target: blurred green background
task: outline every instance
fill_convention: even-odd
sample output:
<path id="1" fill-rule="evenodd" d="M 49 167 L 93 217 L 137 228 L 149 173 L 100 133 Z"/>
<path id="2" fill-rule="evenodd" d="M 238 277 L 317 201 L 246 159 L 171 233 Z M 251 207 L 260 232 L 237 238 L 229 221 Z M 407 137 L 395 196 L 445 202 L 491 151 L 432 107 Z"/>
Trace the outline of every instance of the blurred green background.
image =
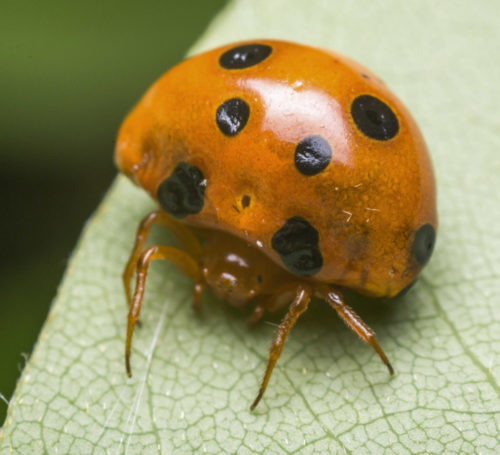
<path id="1" fill-rule="evenodd" d="M 140 1 L 126 0 L 71 2 L 60 0 L 3 0 L 0 4 L 0 176 L 3 204 L 0 249 L 0 287 L 2 294 L 0 302 L 0 393 L 9 399 L 21 370 L 43 323 L 61 276 L 84 223 L 98 205 L 116 173 L 112 160 L 115 134 L 124 116 L 150 84 L 169 67 L 180 61 L 214 16 L 225 4 L 227 0 L 191 0 L 182 2 L 170 0 Z M 5 418 L 6 404 L 0 401 L 0 426 Z"/>

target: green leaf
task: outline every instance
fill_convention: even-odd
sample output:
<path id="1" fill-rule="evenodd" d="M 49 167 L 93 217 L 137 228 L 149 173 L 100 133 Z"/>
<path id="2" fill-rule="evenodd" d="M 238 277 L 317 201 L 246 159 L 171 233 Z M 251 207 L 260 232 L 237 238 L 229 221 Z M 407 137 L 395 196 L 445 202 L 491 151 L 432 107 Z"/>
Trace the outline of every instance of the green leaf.
<path id="1" fill-rule="evenodd" d="M 265 36 L 301 41 L 336 50 L 359 60 L 379 74 L 410 108 L 420 124 L 432 153 L 438 183 L 440 223 L 437 248 L 418 285 L 406 296 L 389 305 L 366 299 L 356 299 L 356 309 L 374 330 L 397 371 L 392 379 L 374 353 L 343 326 L 321 301 L 312 306 L 292 332 L 262 402 L 253 414 L 247 410 L 257 391 L 264 370 L 267 351 L 280 315 L 270 315 L 257 329 L 248 330 L 245 321 L 249 311 L 237 311 L 207 295 L 198 316 L 190 308 L 192 283 L 166 264 L 155 264 L 151 269 L 142 316 L 143 327 L 135 332 L 132 362 L 134 377 L 126 379 L 123 358 L 126 311 L 120 277 L 139 219 L 154 207 L 146 195 L 120 176 L 84 232 L 37 345 L 17 386 L 0 439 L 0 453 L 93 453 L 97 454 L 214 453 L 309 453 L 402 454 L 433 453 L 500 453 L 500 363 L 500 234 L 498 177 L 500 170 L 498 106 L 500 70 L 497 48 L 500 37 L 497 3 L 484 0 L 475 2 L 367 1 L 350 2 L 328 1 L 256 0 L 229 4 L 195 48 L 195 52 L 236 39 Z"/>

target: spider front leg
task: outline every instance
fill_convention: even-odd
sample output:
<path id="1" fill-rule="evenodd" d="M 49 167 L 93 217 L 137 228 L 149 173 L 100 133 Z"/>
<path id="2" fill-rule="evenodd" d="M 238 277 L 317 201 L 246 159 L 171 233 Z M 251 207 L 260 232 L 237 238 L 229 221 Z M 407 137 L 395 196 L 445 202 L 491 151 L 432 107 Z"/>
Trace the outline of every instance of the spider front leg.
<path id="1" fill-rule="evenodd" d="M 269 352 L 269 356 L 266 371 L 257 396 L 250 408 L 253 411 L 261 399 L 266 389 L 273 370 L 281 354 L 285 341 L 290 331 L 297 321 L 300 316 L 304 313 L 308 306 L 313 292 L 311 286 L 300 284 L 296 286 L 296 295 L 295 299 L 290 306 L 286 314 L 277 331 Z M 282 294 L 278 294 L 275 298 L 279 298 Z"/>
<path id="2" fill-rule="evenodd" d="M 135 243 L 123 272 L 122 277 L 128 306 L 130 306 L 132 299 L 130 283 L 134 272 L 138 264 L 139 259 L 141 255 L 150 232 L 153 225 L 157 224 L 169 229 L 184 250 L 188 252 L 194 259 L 198 260 L 201 255 L 201 247 L 199 242 L 195 235 L 185 226 L 173 219 L 162 210 L 158 210 L 150 213 L 145 217 L 141 221 L 136 232 Z"/>
<path id="3" fill-rule="evenodd" d="M 356 314 L 352 308 L 345 304 L 342 295 L 338 290 L 325 286 L 317 289 L 317 294 L 324 299 L 334 308 L 337 313 L 352 330 L 366 343 L 371 346 L 381 359 L 388 369 L 390 374 L 394 375 L 394 370 L 389 360 L 377 341 L 374 331 L 364 323 L 360 317 Z"/>
<path id="4" fill-rule="evenodd" d="M 145 250 L 138 258 L 136 270 L 136 285 L 134 295 L 129 308 L 127 323 L 127 331 L 125 351 L 125 358 L 126 370 L 129 377 L 131 376 L 130 358 L 132 337 L 134 328 L 138 320 L 142 304 L 149 264 L 151 260 L 165 260 L 170 262 L 196 283 L 201 282 L 202 278 L 198 263 L 193 258 L 191 255 L 177 248 L 164 245 L 154 245 Z"/>

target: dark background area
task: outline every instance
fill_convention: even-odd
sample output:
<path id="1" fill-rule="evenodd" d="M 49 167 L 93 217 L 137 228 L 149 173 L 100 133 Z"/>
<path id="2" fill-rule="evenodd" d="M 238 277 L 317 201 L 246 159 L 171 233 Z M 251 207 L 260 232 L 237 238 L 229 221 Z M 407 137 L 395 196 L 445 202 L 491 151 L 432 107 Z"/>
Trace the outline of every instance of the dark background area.
<path id="1" fill-rule="evenodd" d="M 168 0 L 142 1 L 126 0 L 71 2 L 60 0 L 9 1 L 0 5 L 0 180 L 2 199 L 0 258 L 0 393 L 8 399 L 41 328 L 70 254 L 85 222 L 97 207 L 116 174 L 112 159 L 115 135 L 122 119 L 152 82 L 171 66 L 180 61 L 214 16 L 225 5 L 226 0 L 193 0 L 182 2 Z M 0 425 L 4 421 L 7 405 L 0 401 Z"/>

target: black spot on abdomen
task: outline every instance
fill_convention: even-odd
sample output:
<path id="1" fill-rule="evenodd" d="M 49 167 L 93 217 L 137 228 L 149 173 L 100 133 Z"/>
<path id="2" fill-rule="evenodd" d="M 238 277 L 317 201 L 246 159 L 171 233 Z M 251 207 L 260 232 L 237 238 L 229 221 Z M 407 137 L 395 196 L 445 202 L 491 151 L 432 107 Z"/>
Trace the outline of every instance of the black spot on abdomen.
<path id="1" fill-rule="evenodd" d="M 219 59 L 219 63 L 223 68 L 232 70 L 235 69 L 244 69 L 256 65 L 266 59 L 272 53 L 272 48 L 268 45 L 256 43 L 248 44 L 235 47 L 223 53 Z"/>
<path id="2" fill-rule="evenodd" d="M 239 98 L 232 98 L 227 100 L 219 106 L 216 112 L 216 122 L 219 129 L 224 135 L 231 137 L 239 133 L 245 126 L 248 120 L 250 113 L 249 105 L 243 100 Z"/>
<path id="3" fill-rule="evenodd" d="M 433 227 L 429 224 L 423 224 L 416 232 L 413 240 L 412 247 L 412 253 L 415 258 L 422 267 L 427 263 L 431 256 L 434 248 L 436 235 Z"/>
<path id="4" fill-rule="evenodd" d="M 366 94 L 358 96 L 352 103 L 351 108 L 351 115 L 358 129 L 365 135 L 373 139 L 380 140 L 389 140 L 396 136 L 399 130 L 399 123 L 395 114 L 388 105 L 374 96 Z"/>
<path id="5" fill-rule="evenodd" d="M 297 145 L 294 157 L 297 170 L 302 174 L 308 176 L 316 175 L 325 169 L 328 165 L 332 157 L 332 151 L 330 145 L 323 137 L 317 135 L 313 135 L 305 138 Z"/>
<path id="6" fill-rule="evenodd" d="M 250 206 L 251 198 L 251 196 L 247 194 L 244 194 L 241 200 L 241 204 L 242 208 L 246 208 Z"/>
<path id="7" fill-rule="evenodd" d="M 271 242 L 271 246 L 280 256 L 284 264 L 289 271 L 297 275 L 306 277 L 316 274 L 321 268 L 323 264 L 323 259 L 318 245 L 319 239 L 318 231 L 306 220 L 300 217 L 292 217 L 286 221 L 282 227 L 274 233 Z"/>
<path id="8" fill-rule="evenodd" d="M 163 209 L 169 214 L 177 218 L 182 218 L 190 214 L 194 214 L 198 213 L 202 210 L 204 203 L 204 197 L 206 186 L 206 181 L 204 176 L 200 169 L 192 165 L 185 162 L 181 162 L 176 167 L 169 177 L 164 180 L 159 186 L 157 192 L 158 201 Z"/>

